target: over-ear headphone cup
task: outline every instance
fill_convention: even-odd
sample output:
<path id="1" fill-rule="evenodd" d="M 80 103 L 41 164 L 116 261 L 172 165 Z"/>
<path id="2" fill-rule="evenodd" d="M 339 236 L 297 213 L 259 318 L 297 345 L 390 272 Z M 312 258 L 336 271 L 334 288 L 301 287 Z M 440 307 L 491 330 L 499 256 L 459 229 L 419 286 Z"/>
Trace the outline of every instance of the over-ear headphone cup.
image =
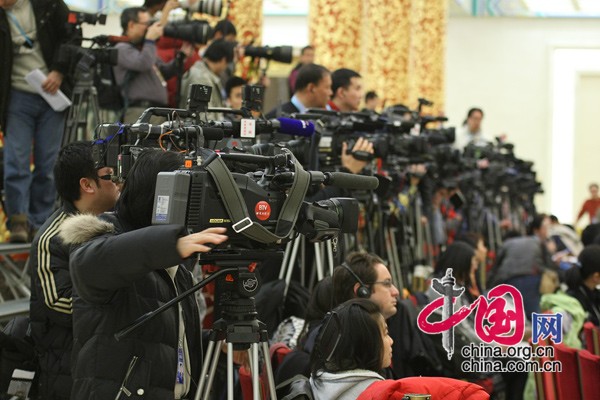
<path id="1" fill-rule="evenodd" d="M 362 285 L 357 290 L 357 296 L 360 298 L 370 298 L 371 294 L 371 291 L 369 287 Z"/>

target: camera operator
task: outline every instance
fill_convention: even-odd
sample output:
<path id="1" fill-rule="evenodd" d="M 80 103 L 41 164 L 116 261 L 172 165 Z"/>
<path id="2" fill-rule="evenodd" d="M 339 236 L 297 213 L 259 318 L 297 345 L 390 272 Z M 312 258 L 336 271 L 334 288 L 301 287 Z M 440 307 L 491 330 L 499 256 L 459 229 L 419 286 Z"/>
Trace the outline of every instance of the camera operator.
<path id="1" fill-rule="evenodd" d="M 225 87 L 226 97 L 226 106 L 230 108 L 238 110 L 241 109 L 243 101 L 242 96 L 242 90 L 243 86 L 247 84 L 246 80 L 240 77 L 236 76 L 231 76 L 226 83 Z M 227 119 L 232 121 L 241 119 L 240 115 L 227 113 L 223 116 Z"/>
<path id="2" fill-rule="evenodd" d="M 362 77 L 357 72 L 346 68 L 342 68 L 332 72 L 332 90 L 333 94 L 332 98 L 328 103 L 331 110 L 345 112 L 354 112 L 359 111 L 359 108 L 363 95 Z"/>
<path id="3" fill-rule="evenodd" d="M 149 107 L 166 107 L 168 102 L 168 95 L 165 80 L 176 74 L 176 67 L 174 62 L 164 63 L 157 55 L 156 41 L 163 35 L 163 27 L 159 22 L 151 23 L 150 15 L 146 9 L 141 7 L 125 8 L 121 15 L 121 25 L 123 29 L 123 34 L 131 40 L 127 43 L 120 43 L 115 46 L 118 50 L 118 64 L 114 67 L 115 77 L 118 84 L 122 89 L 123 96 L 126 101 L 126 109 L 123 122 L 128 123 L 134 123 L 142 112 Z M 186 44 L 184 52 L 190 54 L 191 46 Z"/>
<path id="4" fill-rule="evenodd" d="M 209 107 L 224 107 L 224 90 L 220 76 L 227 68 L 229 63 L 233 61 L 234 57 L 234 48 L 235 44 L 222 39 L 219 39 L 212 42 L 208 47 L 204 53 L 201 61 L 196 62 L 184 76 L 182 84 L 182 102 L 181 107 L 185 109 L 190 90 L 190 84 L 201 84 L 213 87 L 212 92 Z M 216 113 L 207 113 L 207 119 L 212 120 L 220 119 L 220 114 Z"/>
<path id="5" fill-rule="evenodd" d="M 72 217 L 63 223 L 60 235 L 66 243 L 74 245 L 70 260 L 71 275 L 77 295 L 74 300 L 73 327 L 74 340 L 73 357 L 74 358 L 72 399 L 105 399 L 134 397 L 158 400 L 192 398 L 200 368 L 200 338 L 201 334 L 198 305 L 194 296 L 189 296 L 175 307 L 165 310 L 144 326 L 118 341 L 113 337 L 116 332 L 194 285 L 192 275 L 182 263 L 195 253 L 210 251 L 209 243 L 220 244 L 227 239 L 224 228 L 211 228 L 198 233 L 188 234 L 185 226 L 173 225 L 151 226 L 156 179 L 159 172 L 176 170 L 182 166 L 183 156 L 179 153 L 148 150 L 141 153 L 129 172 L 114 214 L 105 215 L 101 218 L 83 215 Z"/>
<path id="6" fill-rule="evenodd" d="M 33 272 L 31 276 L 31 297 L 30 306 L 31 334 L 38 354 L 40 367 L 39 392 L 45 400 L 69 399 L 72 383 L 70 367 L 70 356 L 73 343 L 72 324 L 72 285 L 69 273 L 69 247 L 59 239 L 58 231 L 63 221 L 71 215 L 82 213 L 98 215 L 113 208 L 119 196 L 119 190 L 116 184 L 112 181 L 113 169 L 109 167 L 96 168 L 92 157 L 92 146 L 90 142 L 75 142 L 67 145 L 60 150 L 54 170 L 56 188 L 63 204 L 41 227 L 33 242 L 29 261 Z"/>
<path id="7" fill-rule="evenodd" d="M 170 38 L 163 36 L 157 42 L 157 55 L 166 63 L 170 62 L 179 55 L 185 55 L 181 50 L 190 47 L 189 56 L 182 63 L 182 73 L 188 71 L 194 63 L 200 60 L 198 52 L 190 45 L 184 45 L 184 41 L 178 39 Z M 145 0 L 144 5 L 153 19 L 159 11 L 160 13 L 160 22 L 161 26 L 166 26 L 168 22 L 170 13 L 175 9 L 180 8 L 181 4 L 175 0 Z M 174 76 L 167 80 L 168 102 L 169 106 L 174 108 L 178 107 L 176 100 L 177 94 L 177 76 Z"/>
<path id="8" fill-rule="evenodd" d="M 70 77 L 66 76 L 69 66 L 58 62 L 59 47 L 72 39 L 75 32 L 67 28 L 69 10 L 63 1 L 37 0 L 0 0 L 0 105 L 0 129 L 4 134 L 4 165 L 5 211 L 7 216 L 11 242 L 29 242 L 32 230 L 37 230 L 50 215 L 54 207 L 55 191 L 52 171 L 60 146 L 64 125 L 65 111 L 57 112 L 26 82 L 25 77 L 29 72 L 38 69 L 47 76 L 41 88 L 45 93 L 55 94 L 60 89 L 68 96 L 72 88 Z M 32 143 L 34 143 L 34 168 L 32 173 L 30 166 Z"/>

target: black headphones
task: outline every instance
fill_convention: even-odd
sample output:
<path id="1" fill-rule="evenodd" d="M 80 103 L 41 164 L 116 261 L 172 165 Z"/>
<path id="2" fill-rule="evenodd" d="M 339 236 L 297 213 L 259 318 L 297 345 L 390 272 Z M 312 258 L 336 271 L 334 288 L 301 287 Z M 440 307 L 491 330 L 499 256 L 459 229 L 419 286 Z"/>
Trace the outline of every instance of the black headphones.
<path id="1" fill-rule="evenodd" d="M 354 272 L 345 262 L 340 265 L 343 267 L 351 274 L 360 285 L 357 290 L 356 293 L 359 298 L 370 298 L 371 296 L 371 288 L 366 285 L 365 285 L 355 272 Z"/>

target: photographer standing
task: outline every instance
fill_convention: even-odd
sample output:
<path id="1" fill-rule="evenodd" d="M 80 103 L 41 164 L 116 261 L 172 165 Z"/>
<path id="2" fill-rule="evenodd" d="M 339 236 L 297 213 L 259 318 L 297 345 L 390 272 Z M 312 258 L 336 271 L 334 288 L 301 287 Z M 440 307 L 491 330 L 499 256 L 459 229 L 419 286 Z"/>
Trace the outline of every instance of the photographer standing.
<path id="1" fill-rule="evenodd" d="M 33 232 L 40 227 L 52 212 L 56 195 L 52 170 L 59 150 L 64 126 L 65 112 L 56 112 L 25 80 L 25 75 L 38 68 L 47 77 L 42 84 L 42 91 L 54 94 L 60 89 L 69 96 L 72 86 L 67 76 L 68 65 L 59 63 L 59 47 L 71 39 L 71 31 L 67 28 L 68 8 L 62 0 L 0 0 L 0 129 L 4 134 L 4 168 L 5 212 L 7 216 L 11 242 L 29 242 Z M 34 168 L 32 173 L 29 165 L 33 146 Z"/>
<path id="2" fill-rule="evenodd" d="M 80 246 L 72 251 L 70 265 L 73 284 L 76 291 L 73 308 L 73 381 L 72 399 L 101 400 L 110 399 L 141 398 L 149 400 L 173 400 L 193 397 L 200 370 L 201 336 L 198 305 L 194 296 L 189 296 L 176 306 L 166 310 L 125 338 L 117 341 L 114 334 L 145 314 L 154 310 L 194 285 L 192 275 L 182 263 L 196 252 L 209 252 L 208 243 L 219 244 L 227 239 L 224 228 L 213 228 L 189 235 L 184 226 L 176 225 L 151 226 L 156 178 L 159 172 L 176 170 L 182 166 L 183 156 L 179 153 L 148 150 L 140 154 L 128 175 L 114 215 L 106 215 L 101 218 L 83 215 L 73 217 L 63 223 L 60 235 L 66 243 Z"/>
<path id="3" fill-rule="evenodd" d="M 126 104 L 123 123 L 134 123 L 146 108 L 153 107 L 166 107 L 168 103 L 168 97 L 166 80 L 176 74 L 176 68 L 174 60 L 165 64 L 157 55 L 156 40 L 163 36 L 163 26 L 158 22 L 151 23 L 150 15 L 146 9 L 141 7 L 125 8 L 121 15 L 121 25 L 123 29 L 123 34 L 131 40 L 127 43 L 120 43 L 115 46 L 118 50 L 118 62 L 114 69 L 115 76 L 117 83 L 121 88 Z M 189 50 L 187 45 L 185 51 Z"/>

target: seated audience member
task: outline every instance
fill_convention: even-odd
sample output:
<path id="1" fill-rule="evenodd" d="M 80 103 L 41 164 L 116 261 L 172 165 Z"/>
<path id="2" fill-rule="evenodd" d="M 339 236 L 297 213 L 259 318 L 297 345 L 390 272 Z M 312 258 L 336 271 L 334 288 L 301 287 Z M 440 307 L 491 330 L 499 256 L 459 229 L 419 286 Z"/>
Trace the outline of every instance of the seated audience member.
<path id="1" fill-rule="evenodd" d="M 557 217 L 553 215 L 550 215 L 550 220 L 549 235 L 556 244 L 556 251 L 565 252 L 574 256 L 577 257 L 583 248 L 583 245 L 575 230 L 568 226 L 560 223 Z"/>
<path id="2" fill-rule="evenodd" d="M 584 248 L 578 256 L 580 266 L 574 265 L 567 273 L 566 280 L 569 287 L 568 294 L 578 299 L 585 311 L 588 311 L 588 321 L 591 321 L 595 326 L 600 326 L 600 291 L 598 287 L 600 284 L 600 245 L 592 244 Z"/>
<path id="3" fill-rule="evenodd" d="M 332 296 L 333 292 L 332 279 L 329 275 L 317 283 L 313 290 L 306 310 L 304 327 L 296 348 L 285 357 L 275 374 L 275 381 L 277 385 L 299 374 L 309 377 L 310 373 L 310 355 L 314 347 L 316 335 L 325 315 L 332 309 Z"/>
<path id="4" fill-rule="evenodd" d="M 548 239 L 549 218 L 544 214 L 538 214 L 533 219 L 527 229 L 528 236 L 512 238 L 504 242 L 498 253 L 494 268 L 490 272 L 488 279 L 488 288 L 503 283 L 515 286 L 523 296 L 526 317 L 530 320 L 532 312 L 540 313 L 540 281 L 543 273 L 556 274 L 557 266 L 553 261 L 551 256 L 553 251 L 551 244 Z"/>
<path id="5" fill-rule="evenodd" d="M 141 316 L 157 308 L 174 297 L 192 287 L 194 278 L 184 265 L 185 260 L 196 253 L 210 251 L 209 243 L 220 244 L 227 239 L 222 228 L 213 228 L 189 235 L 183 225 L 151 225 L 156 179 L 159 172 L 177 170 L 183 164 L 183 156 L 179 153 L 148 150 L 141 153 L 129 172 L 116 208 L 116 214 L 103 215 L 102 219 L 88 215 L 73 216 L 62 224 L 60 235 L 64 242 L 73 246 L 70 261 L 71 276 L 76 293 L 73 308 L 73 380 L 72 399 L 107 399 L 128 397 L 129 393 L 150 399 L 167 400 L 193 398 L 201 360 L 199 309 L 195 297 L 191 296 L 131 333 L 128 337 L 116 340 L 114 335 Z"/>
<path id="6" fill-rule="evenodd" d="M 311 375 L 310 382 L 315 399 L 355 399 L 372 383 L 383 380 L 381 371 L 391 365 L 392 357 L 392 338 L 388 335 L 386 322 L 377 305 L 373 302 L 364 298 L 357 298 L 344 303 L 327 315 L 323 324 L 320 329 L 314 349 L 311 355 Z"/>
<path id="7" fill-rule="evenodd" d="M 311 356 L 311 371 L 310 386 L 315 400 L 336 399 L 340 400 L 351 399 L 398 399 L 406 393 L 429 393 L 433 398 L 456 399 L 490 399 L 480 386 L 448 378 L 411 378 L 396 380 L 385 380 L 381 374 L 382 369 L 389 367 L 392 361 L 392 340 L 387 331 L 386 323 L 376 304 L 366 299 L 351 299 L 339 306 L 326 316 L 325 320 L 319 331 L 315 348 Z"/>
<path id="8" fill-rule="evenodd" d="M 441 254 L 436 267 L 436 277 L 441 278 L 445 276 L 448 269 L 452 267 L 452 274 L 456 281 L 455 287 L 465 287 L 464 293 L 456 299 L 454 306 L 455 311 L 464 306 L 469 306 L 482 294 L 478 286 L 476 273 L 479 266 L 478 254 L 472 246 L 464 242 L 457 241 L 453 243 Z M 462 360 L 460 349 L 472 343 L 476 345 L 483 343 L 475 331 L 475 312 L 471 312 L 464 322 L 455 327 L 455 353 L 449 361 L 443 353 L 439 355 L 444 365 L 444 369 L 447 376 L 464 378 L 470 381 L 478 383 L 483 382 L 499 382 L 500 375 L 489 373 L 464 375 L 460 367 Z M 515 373 L 506 373 L 501 375 L 505 382 L 507 398 L 518 400 L 523 398 L 523 393 L 527 379 L 527 374 Z M 431 287 L 426 293 L 431 302 L 442 295 Z M 493 385 L 489 389 L 491 393 L 498 393 L 498 389 Z M 441 338 L 435 338 L 434 345 L 441 345 Z M 438 320 L 441 316 L 441 310 L 436 310 Z M 437 352 L 445 353 L 445 349 L 439 347 Z M 505 362 L 507 360 L 502 358 L 498 360 Z"/>

